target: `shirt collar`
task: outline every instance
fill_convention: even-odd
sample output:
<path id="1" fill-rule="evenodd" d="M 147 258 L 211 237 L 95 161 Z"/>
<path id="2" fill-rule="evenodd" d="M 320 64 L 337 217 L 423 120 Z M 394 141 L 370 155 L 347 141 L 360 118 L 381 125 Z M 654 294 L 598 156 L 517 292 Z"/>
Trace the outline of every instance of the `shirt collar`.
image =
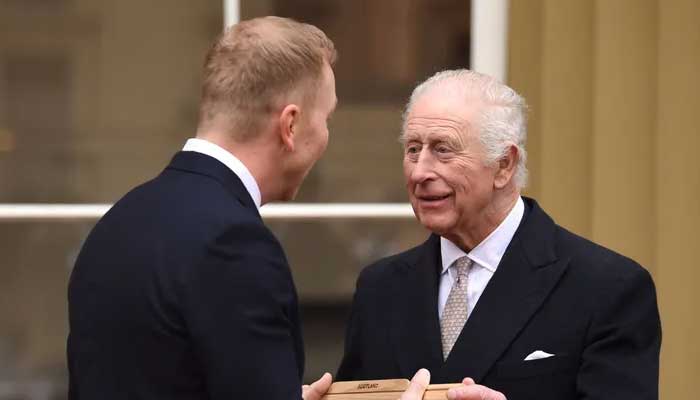
<path id="1" fill-rule="evenodd" d="M 258 210 L 261 206 L 261 195 L 259 187 L 255 179 L 246 166 L 235 156 L 223 148 L 211 142 L 197 138 L 189 138 L 181 151 L 191 151 L 207 155 L 216 159 L 225 165 L 239 177 L 247 191 L 253 200 Z"/>
<path id="2" fill-rule="evenodd" d="M 486 238 L 468 253 L 465 252 L 452 242 L 444 237 L 440 238 L 442 265 L 442 273 L 444 274 L 452 264 L 457 259 L 466 255 L 475 263 L 485 268 L 493 273 L 498 266 L 521 221 L 524 214 L 524 202 L 519 196 L 518 199 L 509 213 L 496 229 L 489 234 Z"/>

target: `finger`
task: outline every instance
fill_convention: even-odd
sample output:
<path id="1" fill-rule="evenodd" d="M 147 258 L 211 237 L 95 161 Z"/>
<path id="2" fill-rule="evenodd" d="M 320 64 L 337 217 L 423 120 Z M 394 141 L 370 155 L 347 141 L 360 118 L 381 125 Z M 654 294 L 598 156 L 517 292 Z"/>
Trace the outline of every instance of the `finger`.
<path id="1" fill-rule="evenodd" d="M 448 400 L 482 400 L 481 391 L 476 388 L 476 385 L 470 385 L 454 388 L 448 389 L 447 396 Z"/>
<path id="2" fill-rule="evenodd" d="M 319 399 L 326 394 L 332 383 L 332 376 L 330 373 L 326 372 L 321 378 L 314 382 L 310 385 L 304 385 L 302 388 L 302 397 L 306 400 L 314 400 Z"/>
<path id="3" fill-rule="evenodd" d="M 471 385 L 475 384 L 475 382 L 472 378 L 466 377 L 468 378 L 464 378 L 462 382 L 463 385 Z"/>
<path id="4" fill-rule="evenodd" d="M 408 389 L 404 392 L 400 398 L 400 400 L 418 400 L 422 399 L 424 393 L 430 381 L 430 372 L 426 369 L 420 369 L 414 376 L 411 380 Z"/>
<path id="5" fill-rule="evenodd" d="M 506 400 L 505 396 L 501 393 L 481 385 L 472 384 L 472 385 L 453 388 L 448 390 L 447 395 L 448 400 Z"/>

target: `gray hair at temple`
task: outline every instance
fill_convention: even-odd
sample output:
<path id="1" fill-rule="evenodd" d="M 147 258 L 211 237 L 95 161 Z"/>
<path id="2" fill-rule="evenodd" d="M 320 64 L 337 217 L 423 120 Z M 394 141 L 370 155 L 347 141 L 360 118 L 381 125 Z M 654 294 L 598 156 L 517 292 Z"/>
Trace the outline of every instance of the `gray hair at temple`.
<path id="1" fill-rule="evenodd" d="M 513 179 L 517 188 L 521 189 L 526 186 L 528 173 L 526 165 L 527 153 L 525 148 L 527 132 L 527 106 L 524 98 L 511 88 L 490 76 L 465 69 L 440 71 L 423 82 L 414 89 L 405 110 L 403 120 L 403 130 L 405 131 L 406 119 L 417 99 L 428 92 L 439 87 L 440 91 L 451 92 L 458 91 L 459 96 L 463 96 L 465 107 L 472 101 L 478 101 L 484 104 L 476 129 L 486 152 L 486 162 L 491 163 L 496 162 L 505 155 L 508 148 L 512 145 L 516 146 L 518 150 L 518 161 Z"/>

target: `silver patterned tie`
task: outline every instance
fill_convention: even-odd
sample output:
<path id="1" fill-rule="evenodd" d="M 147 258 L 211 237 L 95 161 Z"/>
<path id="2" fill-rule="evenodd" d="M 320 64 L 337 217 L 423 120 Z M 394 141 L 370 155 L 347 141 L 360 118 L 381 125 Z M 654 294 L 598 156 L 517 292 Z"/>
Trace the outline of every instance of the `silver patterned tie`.
<path id="1" fill-rule="evenodd" d="M 456 269 L 456 279 L 453 284 L 443 311 L 440 323 L 443 355 L 443 359 L 446 360 L 454 345 L 467 319 L 468 310 L 467 305 L 467 288 L 468 276 L 472 262 L 467 256 L 463 256 L 455 261 L 450 268 Z"/>

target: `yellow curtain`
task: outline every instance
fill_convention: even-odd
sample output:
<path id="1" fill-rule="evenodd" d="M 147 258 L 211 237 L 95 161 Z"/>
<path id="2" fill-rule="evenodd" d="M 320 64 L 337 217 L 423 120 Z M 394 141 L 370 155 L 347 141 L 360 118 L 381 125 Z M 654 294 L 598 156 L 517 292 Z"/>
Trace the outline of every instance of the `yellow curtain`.
<path id="1" fill-rule="evenodd" d="M 528 145 L 531 180 L 527 193 L 537 198 L 559 223 L 582 235 L 635 259 L 652 272 L 657 286 L 664 335 L 662 348 L 661 397 L 668 400 L 696 397 L 695 380 L 700 374 L 700 291 L 694 289 L 700 282 L 700 263 L 696 254 L 700 244 L 700 122 L 700 23 L 700 2 L 693 0 L 518 0 L 511 2 L 509 34 L 509 83 L 527 98 L 531 106 Z"/>

